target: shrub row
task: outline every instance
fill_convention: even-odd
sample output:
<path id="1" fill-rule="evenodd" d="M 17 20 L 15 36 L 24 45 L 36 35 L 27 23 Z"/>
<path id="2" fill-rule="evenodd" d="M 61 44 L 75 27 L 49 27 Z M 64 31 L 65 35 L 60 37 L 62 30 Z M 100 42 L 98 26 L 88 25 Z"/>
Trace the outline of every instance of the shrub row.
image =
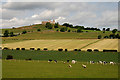
<path id="1" fill-rule="evenodd" d="M 104 48 L 103 52 L 119 52 L 116 50 L 105 50 Z M 93 49 L 87 49 L 88 52 L 93 52 L 91 51 L 98 52 L 100 51 L 97 49 L 91 50 Z M 68 49 L 65 49 L 65 50 L 61 48 L 57 50 L 60 51 L 68 51 Z M 16 50 L 23 50 L 27 50 L 25 48 L 21 48 L 21 49 L 20 48 L 16 48 Z M 3 50 L 9 50 L 9 48 L 5 47 L 4 46 Z M 72 51 L 81 51 L 81 49 L 75 49 Z M 46 51 L 49 49 L 47 48 L 42 49 L 45 51 Z M 35 48 L 30 48 L 30 50 L 35 50 Z M 37 50 L 42 50 L 39 48 L 37 48 Z M 0 49 L 2 49 L 1 46 Z M 12 48 L 11 50 L 13 50 Z"/>

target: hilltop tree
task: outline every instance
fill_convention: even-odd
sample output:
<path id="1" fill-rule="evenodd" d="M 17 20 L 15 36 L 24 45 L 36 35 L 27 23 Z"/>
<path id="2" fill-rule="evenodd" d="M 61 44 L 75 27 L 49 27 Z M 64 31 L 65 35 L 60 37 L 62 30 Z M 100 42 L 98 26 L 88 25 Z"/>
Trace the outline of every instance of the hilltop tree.
<path id="1" fill-rule="evenodd" d="M 117 29 L 113 29 L 112 32 L 114 35 L 117 31 Z"/>
<path id="2" fill-rule="evenodd" d="M 110 28 L 107 28 L 106 31 L 110 31 Z"/>
<path id="3" fill-rule="evenodd" d="M 65 26 L 68 27 L 73 28 L 73 25 L 68 23 L 65 23 L 61 26 Z"/>
<path id="4" fill-rule="evenodd" d="M 106 29 L 104 28 L 103 28 L 103 32 L 104 34 Z"/>
<path id="5" fill-rule="evenodd" d="M 105 28 L 103 28 L 103 31 L 105 31 Z"/>
<path id="6" fill-rule="evenodd" d="M 4 35 L 4 37 L 9 37 L 9 31 L 7 30 L 5 30 Z"/>
<path id="7" fill-rule="evenodd" d="M 45 26 L 46 28 L 51 29 L 52 29 L 52 24 L 49 22 L 47 22 Z"/>
<path id="8" fill-rule="evenodd" d="M 59 26 L 58 21 L 56 24 L 55 22 L 54 28 L 58 28 Z"/>
<path id="9" fill-rule="evenodd" d="M 79 25 L 73 27 L 78 29 L 81 28 L 79 29 L 84 29 L 84 26 L 77 26 Z"/>
<path id="10" fill-rule="evenodd" d="M 69 24 L 67 23 L 65 23 L 61 26 L 64 26 L 69 27 Z"/>

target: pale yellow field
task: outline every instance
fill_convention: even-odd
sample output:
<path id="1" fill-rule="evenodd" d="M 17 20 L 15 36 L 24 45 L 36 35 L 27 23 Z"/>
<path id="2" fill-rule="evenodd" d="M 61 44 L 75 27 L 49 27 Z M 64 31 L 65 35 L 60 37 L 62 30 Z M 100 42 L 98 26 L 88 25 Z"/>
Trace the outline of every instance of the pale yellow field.
<path id="1" fill-rule="evenodd" d="M 50 50 L 57 50 L 58 48 L 69 49 L 67 50 L 72 50 L 76 48 L 80 49 L 81 48 L 84 46 L 85 46 L 90 43 L 92 43 L 96 41 L 98 41 L 98 39 L 88 39 L 74 40 L 66 40 L 60 39 L 62 40 L 32 40 L 26 41 L 18 42 L 3 44 L 2 47 L 6 47 L 15 49 L 16 48 L 27 48 L 25 49 L 33 48 L 37 48 L 35 49 L 39 48 L 43 49 L 44 48 L 48 48 Z"/>
<path id="2" fill-rule="evenodd" d="M 107 50 L 111 49 L 114 50 L 118 50 L 118 39 L 104 39 L 96 43 L 90 45 L 82 49 L 82 50 L 93 49 L 97 49 L 101 51 L 104 49 L 109 49 Z"/>
<path id="3" fill-rule="evenodd" d="M 86 51 L 88 49 L 98 49 L 100 51 L 104 50 L 102 49 L 107 49 L 118 50 L 118 39 L 102 39 L 104 40 L 100 39 L 102 40 L 94 39 L 83 39 L 77 40 L 73 39 L 73 40 L 66 39 L 62 40 L 64 39 L 61 39 L 57 40 L 33 40 L 25 41 L 10 43 L 2 44 L 2 47 L 7 47 L 12 49 L 13 47 L 13 49 L 18 48 L 27 48 L 25 49 L 35 48 L 35 49 L 39 48 L 43 49 L 44 48 L 48 48 L 48 50 L 56 50 L 60 48 L 71 50 L 76 49 L 81 49 Z"/>

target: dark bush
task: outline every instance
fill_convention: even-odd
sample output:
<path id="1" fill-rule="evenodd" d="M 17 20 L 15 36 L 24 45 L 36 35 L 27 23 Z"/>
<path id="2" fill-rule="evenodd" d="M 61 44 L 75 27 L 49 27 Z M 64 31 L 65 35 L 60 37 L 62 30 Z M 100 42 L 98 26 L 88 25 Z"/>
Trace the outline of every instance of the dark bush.
<path id="1" fill-rule="evenodd" d="M 45 51 L 49 49 L 45 48 L 42 50 L 46 50 Z"/>
<path id="2" fill-rule="evenodd" d="M 12 55 L 8 55 L 6 59 L 6 60 L 13 59 L 13 56 Z"/>
<path id="3" fill-rule="evenodd" d="M 98 39 L 101 39 L 103 37 L 100 35 L 98 35 Z"/>
<path id="4" fill-rule="evenodd" d="M 77 33 L 83 32 L 81 31 L 83 30 L 79 28 L 77 31 Z"/>
<path id="5" fill-rule="evenodd" d="M 24 59 L 27 60 L 33 60 L 30 58 L 28 59 Z"/>
<path id="6" fill-rule="evenodd" d="M 104 38 L 109 38 L 109 36 L 104 36 Z"/>
<path id="7" fill-rule="evenodd" d="M 78 49 L 78 51 L 81 51 L 81 49 Z"/>
<path id="8" fill-rule="evenodd" d="M 25 29 L 22 33 L 22 34 L 26 34 L 27 32 Z"/>
<path id="9" fill-rule="evenodd" d="M 94 52 L 99 52 L 99 50 L 98 49 L 94 49 Z"/>
<path id="10" fill-rule="evenodd" d="M 37 31 L 41 31 L 41 29 L 37 29 Z"/>
<path id="11" fill-rule="evenodd" d="M 7 30 L 5 30 L 4 35 L 4 37 L 9 37 L 9 31 Z"/>
<path id="12" fill-rule="evenodd" d="M 20 48 L 16 48 L 16 50 L 20 50 Z"/>
<path id="13" fill-rule="evenodd" d="M 4 47 L 3 50 L 8 50 L 10 48 Z"/>
<path id="14" fill-rule="evenodd" d="M 0 47 L 0 50 L 2 50 L 2 47 Z"/>
<path id="15" fill-rule="evenodd" d="M 25 50 L 25 48 L 21 48 L 21 50 Z"/>
<path id="16" fill-rule="evenodd" d="M 57 29 L 56 31 L 58 32 L 60 30 Z"/>
<path id="17" fill-rule="evenodd" d="M 63 51 L 63 49 L 58 49 L 58 51 Z"/>
<path id="18" fill-rule="evenodd" d="M 117 50 L 103 50 L 103 52 L 117 52 Z"/>
<path id="19" fill-rule="evenodd" d="M 78 51 L 78 49 L 74 49 L 74 51 Z"/>
<path id="20" fill-rule="evenodd" d="M 68 51 L 66 48 L 65 51 Z"/>
<path id="21" fill-rule="evenodd" d="M 68 30 L 69 33 L 71 30 Z"/>
<path id="22" fill-rule="evenodd" d="M 30 48 L 30 50 L 35 50 L 35 48 Z"/>
<path id="23" fill-rule="evenodd" d="M 40 50 L 40 48 L 37 48 L 37 50 Z"/>
<path id="24" fill-rule="evenodd" d="M 88 52 L 92 52 L 92 49 L 87 49 Z"/>

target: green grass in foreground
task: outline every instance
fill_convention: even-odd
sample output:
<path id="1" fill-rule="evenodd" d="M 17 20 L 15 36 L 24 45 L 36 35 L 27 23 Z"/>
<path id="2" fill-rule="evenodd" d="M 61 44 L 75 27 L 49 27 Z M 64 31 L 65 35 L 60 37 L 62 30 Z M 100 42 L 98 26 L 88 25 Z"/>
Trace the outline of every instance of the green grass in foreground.
<path id="1" fill-rule="evenodd" d="M 72 64 L 72 68 L 69 68 L 67 63 L 65 64 L 62 63 L 64 62 L 53 63 L 55 62 L 49 63 L 46 61 L 39 61 L 41 62 L 35 61 L 24 61 L 20 60 L 22 61 L 16 60 L 18 61 L 3 61 L 3 78 L 117 78 L 118 76 L 118 66 L 116 65 L 111 65 L 107 64 L 109 65 L 93 64 L 87 64 L 87 68 L 85 70 L 81 65 L 82 63 L 80 62 L 75 63 L 77 64 Z"/>
<path id="2" fill-rule="evenodd" d="M 49 59 L 56 60 L 54 59 L 61 61 L 66 61 L 67 59 L 71 60 L 74 59 L 78 61 L 85 62 L 89 62 L 90 60 L 95 61 L 99 61 L 99 60 L 103 61 L 107 61 L 109 62 L 111 61 L 118 62 L 118 55 L 120 55 L 119 53 L 112 52 L 114 53 L 106 52 L 86 52 L 70 51 L 66 52 L 62 51 L 64 52 L 54 51 L 35 51 L 37 50 L 33 51 L 27 50 L 23 51 L 19 50 L 21 51 L 17 50 L 19 51 L 15 50 L 3 50 L 2 53 L 2 58 L 4 59 L 8 56 L 6 55 L 11 55 L 15 58 L 13 59 L 17 59 L 24 60 L 30 58 L 34 60 L 42 60 L 44 61 Z"/>
<path id="3" fill-rule="evenodd" d="M 72 68 L 70 68 L 68 67 L 68 63 L 64 64 L 63 62 L 59 61 L 57 62 L 59 63 L 55 63 L 53 62 L 49 63 L 46 61 L 39 61 L 39 63 L 36 59 L 36 61 L 29 61 L 19 60 L 21 61 L 17 60 L 9 61 L 9 60 L 7 61 L 3 60 L 3 78 L 117 78 L 118 76 L 118 67 L 116 63 L 116 65 L 112 65 L 108 64 L 107 65 L 95 64 L 86 64 L 87 66 L 87 68 L 83 68 L 82 65 L 83 62 L 77 62 L 76 64 L 72 64 L 70 63 L 72 66 Z"/>
<path id="4" fill-rule="evenodd" d="M 3 71 L 2 76 L 3 74 L 3 78 L 117 78 L 118 76 L 118 64 L 117 66 L 118 57 L 118 53 L 112 53 L 94 52 L 77 52 L 73 51 L 69 52 L 47 51 L 26 51 L 8 50 L 3 50 L 2 52 L 2 56 L 3 60 L 2 63 Z M 96 61 L 102 60 L 103 61 L 113 61 L 117 63 L 117 64 L 113 65 L 108 64 L 106 65 L 99 64 L 95 63 L 96 64 L 91 64 L 87 63 L 91 60 Z M 71 60 L 73 59 L 77 60 L 77 62 L 76 64 L 66 63 L 65 64 L 61 61 L 65 61 L 65 63 L 67 59 Z M 15 60 L 5 60 L 5 59 L 7 55 L 11 55 L 13 56 Z M 55 62 L 47 63 L 48 59 L 56 60 L 59 62 L 57 63 L 53 63 Z M 82 64 L 86 64 L 87 66 L 87 68 L 85 70 L 82 66 Z M 29 58 L 33 59 L 31 60 L 33 61 L 26 61 L 24 60 Z M 70 68 L 69 69 L 68 64 L 71 64 L 72 66 L 72 68 Z"/>

